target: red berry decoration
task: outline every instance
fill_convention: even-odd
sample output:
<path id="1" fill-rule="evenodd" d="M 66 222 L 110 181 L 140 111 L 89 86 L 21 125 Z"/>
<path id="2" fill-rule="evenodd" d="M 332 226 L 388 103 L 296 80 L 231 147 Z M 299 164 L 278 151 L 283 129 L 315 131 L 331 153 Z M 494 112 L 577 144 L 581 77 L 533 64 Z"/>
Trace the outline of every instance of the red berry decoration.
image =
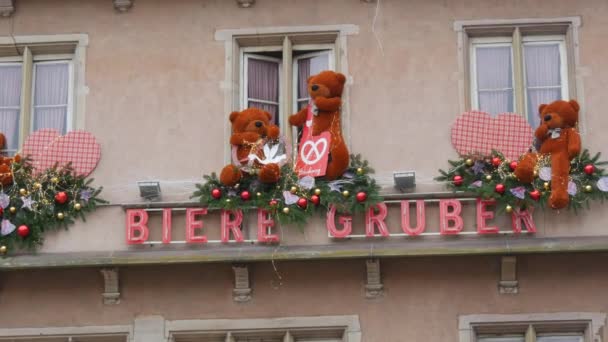
<path id="1" fill-rule="evenodd" d="M 64 204 L 66 203 L 68 199 L 68 195 L 64 192 L 63 191 L 58 193 L 55 196 L 55 201 L 59 204 Z"/>
<path id="2" fill-rule="evenodd" d="M 513 171 L 517 168 L 518 164 L 517 161 L 512 161 L 509 166 L 512 171 Z"/>
<path id="3" fill-rule="evenodd" d="M 222 193 L 220 189 L 216 188 L 212 190 L 211 195 L 214 199 L 220 199 L 222 195 Z"/>
<path id="4" fill-rule="evenodd" d="M 356 200 L 359 202 L 363 202 L 367 199 L 367 195 L 366 193 L 361 191 L 356 194 Z"/>
<path id="5" fill-rule="evenodd" d="M 278 204 L 277 200 L 273 199 L 269 201 L 269 205 L 272 207 L 276 207 Z"/>
<path id="6" fill-rule="evenodd" d="M 463 177 L 459 175 L 457 175 L 453 177 L 453 183 L 455 186 L 459 186 L 463 184 Z"/>
<path id="7" fill-rule="evenodd" d="M 299 200 L 298 198 L 297 204 L 300 208 L 305 209 L 306 209 L 308 202 L 306 198 L 300 198 Z"/>
<path id="8" fill-rule="evenodd" d="M 498 157 L 493 157 L 492 160 L 492 165 L 495 167 L 499 167 L 502 162 L 502 160 Z"/>
<path id="9" fill-rule="evenodd" d="M 495 186 L 495 191 L 500 194 L 503 194 L 505 191 L 505 185 L 500 183 Z"/>
<path id="10" fill-rule="evenodd" d="M 20 237 L 24 238 L 28 236 L 30 234 L 30 230 L 28 226 L 24 225 L 22 225 L 17 228 L 17 233 Z"/>
<path id="11" fill-rule="evenodd" d="M 540 199 L 541 195 L 540 191 L 539 190 L 535 190 L 530 192 L 530 196 L 533 200 L 538 201 Z"/>
<path id="12" fill-rule="evenodd" d="M 595 168 L 594 165 L 590 164 L 589 164 L 584 167 L 584 171 L 587 175 L 591 175 L 595 172 Z"/>
<path id="13" fill-rule="evenodd" d="M 318 205 L 320 202 L 320 197 L 317 195 L 312 195 L 310 199 L 310 200 L 314 205 Z"/>
<path id="14" fill-rule="evenodd" d="M 248 191 L 245 191 L 241 192 L 240 196 L 243 201 L 248 201 L 251 197 L 250 192 Z"/>

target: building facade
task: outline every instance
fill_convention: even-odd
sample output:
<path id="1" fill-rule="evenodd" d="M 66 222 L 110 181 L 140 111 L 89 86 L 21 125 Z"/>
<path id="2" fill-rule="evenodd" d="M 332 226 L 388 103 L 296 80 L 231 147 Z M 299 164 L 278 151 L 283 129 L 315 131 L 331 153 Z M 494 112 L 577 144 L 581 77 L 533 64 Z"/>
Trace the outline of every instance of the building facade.
<path id="1" fill-rule="evenodd" d="M 0 0 L 0 110 L 8 155 L 20 150 L 30 133 L 49 126 L 63 132 L 89 130 L 101 144 L 102 156 L 92 176 L 109 203 L 67 229 L 48 233 L 39 251 L 10 251 L 0 258 L 0 341 L 150 341 L 298 341 L 599 342 L 607 339 L 605 290 L 608 278 L 602 267 L 608 260 L 608 234 L 604 231 L 608 212 L 599 202 L 580 212 L 536 208 L 533 214 L 535 232 L 511 233 L 511 216 L 497 213 L 492 222 L 501 229 L 499 234 L 477 234 L 479 210 L 474 198 L 453 193 L 433 178 L 458 155 L 451 144 L 450 128 L 460 113 L 477 109 L 493 114 L 517 112 L 535 128 L 538 124 L 537 106 L 558 99 L 577 99 L 580 105 L 579 129 L 585 149 L 606 153 L 605 117 L 608 49 L 602 48 L 608 36 L 608 2 L 598 0 L 498 1 L 431 0 L 321 1 L 251 0 L 95 0 L 80 1 Z M 255 242 L 260 218 L 255 211 L 245 214 L 241 228 L 245 242 L 221 243 L 221 215 L 211 212 L 203 218 L 207 244 L 186 244 L 188 222 L 184 209 L 200 207 L 191 197 L 203 174 L 219 171 L 231 158 L 229 112 L 255 106 L 267 110 L 289 140 L 295 132 L 288 125 L 288 116 L 307 104 L 306 78 L 328 68 L 347 75 L 341 114 L 344 137 L 352 153 L 360 153 L 372 166 L 389 210 L 385 222 L 391 237 L 365 237 L 365 215 L 354 216 L 348 239 L 337 239 L 327 232 L 326 214 L 316 215 L 302 227 L 278 225 L 273 228 L 281 241 L 272 245 Z M 414 237 L 403 232 L 403 200 L 425 200 L 427 233 Z M 439 230 L 444 216 L 436 202 L 454 198 L 462 204 L 463 234 L 448 237 Z M 143 244 L 128 244 L 128 210 L 149 210 L 149 238 Z M 416 187 L 403 192 L 395 188 L 393 172 L 415 170 Z M 156 202 L 142 199 L 137 182 L 159 181 L 162 198 Z M 172 209 L 172 243 L 163 244 L 161 209 Z"/>

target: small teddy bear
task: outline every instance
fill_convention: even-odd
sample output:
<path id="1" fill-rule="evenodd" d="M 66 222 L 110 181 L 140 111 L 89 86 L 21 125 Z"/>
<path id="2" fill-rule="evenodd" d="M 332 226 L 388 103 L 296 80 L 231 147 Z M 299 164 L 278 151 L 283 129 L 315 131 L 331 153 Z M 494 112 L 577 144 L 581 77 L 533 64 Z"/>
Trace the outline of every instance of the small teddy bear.
<path id="1" fill-rule="evenodd" d="M 236 158 L 240 165 L 231 164 L 224 167 L 220 174 L 220 182 L 226 186 L 233 186 L 237 184 L 243 176 L 242 166 L 253 163 L 255 168 L 259 170 L 258 178 L 263 183 L 274 183 L 278 181 L 280 177 L 280 166 L 276 163 L 260 164 L 259 158 L 250 158 L 260 151 L 255 147 L 260 145 L 261 140 L 266 138 L 273 139 L 278 139 L 280 132 L 279 127 L 270 123 L 272 117 L 270 113 L 256 108 L 249 108 L 239 112 L 232 112 L 228 118 L 232 124 L 232 135 L 230 139 L 230 143 L 236 150 Z"/>
<path id="2" fill-rule="evenodd" d="M 578 103 L 574 100 L 567 101 L 559 100 L 548 104 L 540 104 L 539 109 L 541 123 L 535 132 L 535 137 L 540 144 L 539 155 L 550 155 L 551 161 L 551 194 L 548 200 L 549 206 L 554 209 L 563 209 L 569 204 L 568 186 L 571 160 L 581 152 L 581 139 L 576 127 L 580 108 Z M 523 155 L 514 172 L 520 182 L 531 183 L 534 178 L 534 169 L 538 161 L 539 154 L 530 153 Z"/>

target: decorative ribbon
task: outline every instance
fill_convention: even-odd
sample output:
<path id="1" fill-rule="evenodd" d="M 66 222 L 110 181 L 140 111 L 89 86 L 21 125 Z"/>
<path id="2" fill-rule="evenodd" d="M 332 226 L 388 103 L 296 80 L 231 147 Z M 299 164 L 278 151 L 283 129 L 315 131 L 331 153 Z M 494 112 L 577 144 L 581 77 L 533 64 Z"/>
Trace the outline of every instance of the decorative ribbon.
<path id="1" fill-rule="evenodd" d="M 559 138 L 561 134 L 561 128 L 555 128 L 553 129 L 549 129 L 548 134 L 550 134 L 551 138 L 554 139 Z"/>

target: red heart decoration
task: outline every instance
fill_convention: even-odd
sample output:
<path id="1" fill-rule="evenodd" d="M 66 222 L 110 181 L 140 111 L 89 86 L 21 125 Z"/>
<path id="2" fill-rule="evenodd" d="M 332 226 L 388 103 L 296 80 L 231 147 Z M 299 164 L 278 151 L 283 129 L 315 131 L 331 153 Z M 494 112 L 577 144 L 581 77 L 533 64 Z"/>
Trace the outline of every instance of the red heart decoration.
<path id="1" fill-rule="evenodd" d="M 495 150 L 503 153 L 506 158 L 517 160 L 522 154 L 526 153 L 533 142 L 533 132 L 532 128 L 522 115 L 511 113 L 502 113 L 493 118 L 488 113 L 475 111 L 462 113 L 454 123 L 451 130 L 453 147 L 462 155 L 474 155 L 489 156 Z"/>
<path id="2" fill-rule="evenodd" d="M 88 176 L 95 168 L 101 157 L 101 148 L 99 144 L 91 133 L 84 131 L 72 131 L 64 136 L 60 136 L 58 131 L 54 129 L 42 129 L 29 135 L 23 147 L 23 155 L 32 159 L 34 168 L 40 172 L 57 164 L 61 166 L 71 163 L 75 173 L 79 175 Z"/>

